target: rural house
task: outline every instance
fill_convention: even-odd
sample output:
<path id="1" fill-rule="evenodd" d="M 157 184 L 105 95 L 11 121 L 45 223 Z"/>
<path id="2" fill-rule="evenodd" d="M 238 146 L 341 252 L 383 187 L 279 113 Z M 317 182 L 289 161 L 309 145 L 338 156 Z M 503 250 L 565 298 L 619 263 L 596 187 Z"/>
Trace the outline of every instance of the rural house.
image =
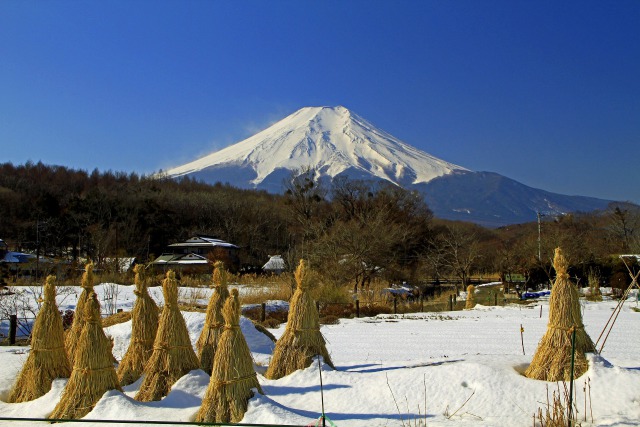
<path id="1" fill-rule="evenodd" d="M 199 235 L 182 242 L 170 244 L 167 248 L 167 251 L 157 258 L 151 264 L 152 268 L 166 270 L 172 269 L 187 274 L 208 273 L 213 269 L 211 265 L 213 261 L 222 261 L 227 269 L 233 272 L 237 271 L 239 267 L 238 246 L 210 236 Z"/>
<path id="2" fill-rule="evenodd" d="M 266 264 L 262 268 L 264 272 L 270 273 L 278 275 L 282 273 L 286 268 L 284 260 L 281 255 L 272 255 Z"/>

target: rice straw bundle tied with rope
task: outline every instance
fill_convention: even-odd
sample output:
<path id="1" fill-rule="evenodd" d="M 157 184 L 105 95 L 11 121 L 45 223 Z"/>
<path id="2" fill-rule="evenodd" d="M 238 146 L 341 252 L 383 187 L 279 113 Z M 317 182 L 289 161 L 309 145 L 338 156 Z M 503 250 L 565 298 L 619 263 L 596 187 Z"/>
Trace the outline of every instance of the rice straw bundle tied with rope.
<path id="1" fill-rule="evenodd" d="M 44 300 L 37 316 L 32 330 L 31 341 L 31 349 L 28 357 L 11 391 L 8 402 L 15 403 L 30 401 L 46 394 L 51 388 L 53 378 L 68 378 L 71 372 L 71 368 L 64 344 L 64 335 L 62 319 L 55 301 L 55 276 L 48 276 L 43 289 Z"/>
<path id="2" fill-rule="evenodd" d="M 134 282 L 136 288 L 134 292 L 137 298 L 131 314 L 132 326 L 131 342 L 123 358 L 118 367 L 117 375 L 122 386 L 131 384 L 139 379 L 153 351 L 153 345 L 158 327 L 159 310 L 156 304 L 149 294 L 146 286 L 141 276 L 144 270 L 144 266 L 139 264 L 134 267 L 135 275 Z"/>
<path id="3" fill-rule="evenodd" d="M 556 271 L 556 277 L 549 303 L 549 317 L 548 328 L 541 340 L 532 361 L 524 375 L 529 378 L 547 381 L 568 381 L 571 376 L 571 366 L 572 334 L 575 328 L 576 336 L 575 347 L 574 378 L 580 377 L 589 367 L 584 353 L 595 351 L 595 346 L 584 328 L 577 289 L 569 279 L 568 271 L 568 263 L 560 248 L 556 248 L 554 259 L 554 267 Z"/>
<path id="4" fill-rule="evenodd" d="M 159 400 L 170 392 L 172 385 L 180 378 L 192 370 L 198 369 L 199 365 L 197 357 L 193 349 L 186 324 L 178 306 L 178 293 L 176 277 L 174 271 L 169 270 L 163 282 L 163 291 L 165 302 L 160 318 L 158 328 L 154 342 L 152 354 L 143 372 L 144 379 L 135 399 L 141 401 L 150 401 Z"/>
<path id="5" fill-rule="evenodd" d="M 86 265 L 81 281 L 82 292 L 78 299 L 74 316 L 71 328 L 66 333 L 65 340 L 65 344 L 70 363 L 73 366 L 75 358 L 75 354 L 79 339 L 85 322 L 84 309 L 85 305 L 89 298 L 90 293 L 93 292 L 94 286 L 94 273 L 93 275 L 94 265 L 90 260 Z"/>
<path id="6" fill-rule="evenodd" d="M 115 369 L 113 365 L 112 342 L 105 334 L 101 322 L 100 306 L 95 292 L 91 292 L 85 302 L 84 313 L 84 325 L 78 342 L 75 361 L 70 378 L 59 401 L 49 418 L 54 419 L 79 419 L 88 414 L 95 406 L 104 393 L 110 390 L 121 390 Z"/>
<path id="7" fill-rule="evenodd" d="M 472 309 L 474 308 L 476 304 L 475 297 L 475 286 L 471 285 L 470 284 L 467 288 L 467 294 L 465 306 L 465 309 Z"/>
<path id="8" fill-rule="evenodd" d="M 204 397 L 201 407 L 196 416 L 196 422 L 239 423 L 243 418 L 248 406 L 248 401 L 253 395 L 253 389 L 263 393 L 254 370 L 252 356 L 240 327 L 240 307 L 237 289 L 233 289 L 223 308 L 224 328 L 220 337 L 214 360 L 210 382 Z"/>
<path id="9" fill-rule="evenodd" d="M 224 325 L 224 321 L 222 311 L 224 304 L 229 295 L 227 273 L 222 262 L 217 261 L 214 265 L 212 281 L 214 292 L 210 298 L 207 308 L 204 326 L 202 331 L 196 344 L 201 369 L 211 375 L 214 358 L 221 333 Z"/>
<path id="10" fill-rule="evenodd" d="M 326 346 L 325 340 L 320 331 L 319 316 L 316 306 L 309 292 L 311 278 L 304 261 L 301 260 L 295 274 L 297 287 L 291 299 L 288 319 L 285 331 L 276 344 L 273 356 L 264 377 L 271 379 L 279 379 L 297 370 L 309 367 L 313 361 L 314 357 L 318 355 L 322 356 L 325 363 L 334 368 Z"/>

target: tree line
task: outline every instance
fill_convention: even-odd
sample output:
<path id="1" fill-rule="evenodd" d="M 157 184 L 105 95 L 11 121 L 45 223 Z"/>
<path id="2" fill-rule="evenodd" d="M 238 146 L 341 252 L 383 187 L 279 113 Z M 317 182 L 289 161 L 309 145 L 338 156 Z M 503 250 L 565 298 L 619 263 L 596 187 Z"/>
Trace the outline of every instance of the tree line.
<path id="1" fill-rule="evenodd" d="M 167 245 L 199 234 L 212 235 L 240 246 L 240 258 L 244 271 L 257 271 L 270 255 L 281 254 L 290 266 L 295 266 L 298 259 L 306 257 L 327 282 L 340 286 L 349 285 L 357 292 L 378 278 L 392 282 L 406 281 L 416 283 L 454 277 L 463 285 L 473 276 L 521 277 L 530 284 L 548 282 L 552 277 L 551 259 L 554 247 L 561 246 L 572 264 L 571 274 L 585 283 L 588 277 L 597 273 L 604 285 L 628 282 L 626 272 L 616 254 L 640 252 L 640 207 L 629 203 L 618 203 L 601 212 L 570 214 L 535 222 L 492 229 L 469 223 L 435 219 L 420 194 L 387 183 L 336 179 L 330 183 L 318 182 L 313 170 L 300 170 L 285 182 L 285 194 L 277 195 L 262 191 L 239 189 L 227 184 L 209 185 L 186 177 L 180 179 L 107 171 L 87 171 L 29 162 L 23 165 L 0 164 L 0 236 L 15 249 L 73 261 L 81 257 L 93 259 L 99 266 L 109 258 L 131 256 L 147 263 L 163 252 Z"/>

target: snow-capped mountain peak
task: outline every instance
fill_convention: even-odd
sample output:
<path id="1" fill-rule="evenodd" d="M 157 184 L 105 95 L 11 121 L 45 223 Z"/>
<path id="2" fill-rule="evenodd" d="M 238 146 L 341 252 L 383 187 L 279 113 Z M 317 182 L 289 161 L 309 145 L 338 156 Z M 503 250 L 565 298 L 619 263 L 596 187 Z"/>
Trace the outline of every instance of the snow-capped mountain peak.
<path id="1" fill-rule="evenodd" d="M 343 106 L 331 107 L 304 107 L 257 134 L 242 141 L 194 161 L 167 171 L 168 176 L 193 175 L 209 182 L 216 181 L 216 170 L 220 172 L 218 181 L 224 181 L 230 170 L 237 167 L 241 172 L 232 173 L 249 179 L 249 183 L 231 182 L 236 185 L 258 187 L 269 177 L 287 171 L 309 167 L 317 171 L 322 176 L 333 178 L 342 174 L 352 177 L 383 179 L 402 186 L 427 182 L 437 177 L 449 174 L 454 171 L 467 169 L 436 158 L 401 141 L 376 127 Z"/>

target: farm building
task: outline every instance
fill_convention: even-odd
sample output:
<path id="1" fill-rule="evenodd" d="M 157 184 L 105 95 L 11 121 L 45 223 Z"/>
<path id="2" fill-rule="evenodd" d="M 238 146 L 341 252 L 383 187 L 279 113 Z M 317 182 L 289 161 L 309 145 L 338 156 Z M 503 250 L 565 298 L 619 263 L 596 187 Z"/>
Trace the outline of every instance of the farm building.
<path id="1" fill-rule="evenodd" d="M 152 267 L 157 269 L 168 270 L 170 269 L 184 273 L 209 273 L 211 270 L 211 265 L 213 261 L 222 261 L 227 269 L 233 272 L 237 271 L 239 267 L 238 246 L 210 236 L 199 235 L 182 242 L 171 244 L 167 247 L 167 251 L 157 258 L 151 264 Z"/>
<path id="2" fill-rule="evenodd" d="M 285 271 L 286 267 L 284 260 L 281 255 L 272 255 L 266 264 L 261 268 L 264 272 L 278 275 Z"/>

